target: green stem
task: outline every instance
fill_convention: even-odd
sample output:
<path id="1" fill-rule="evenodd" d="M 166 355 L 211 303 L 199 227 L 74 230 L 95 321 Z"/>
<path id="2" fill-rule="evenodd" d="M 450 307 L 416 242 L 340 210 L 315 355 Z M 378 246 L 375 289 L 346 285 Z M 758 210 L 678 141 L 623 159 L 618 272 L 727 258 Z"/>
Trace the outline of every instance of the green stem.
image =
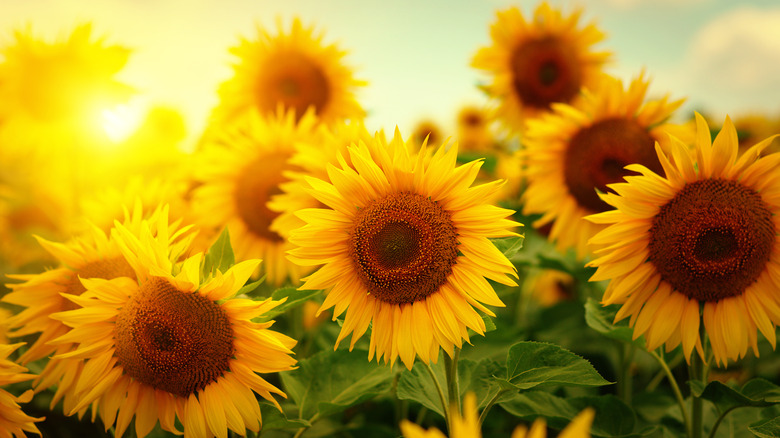
<path id="1" fill-rule="evenodd" d="M 293 438 L 300 438 L 306 430 L 308 430 L 311 425 L 315 422 L 319 420 L 319 413 L 315 413 L 311 418 L 309 421 L 310 426 L 305 426 L 298 429 Z"/>
<path id="2" fill-rule="evenodd" d="M 622 356 L 620 364 L 620 376 L 618 382 L 618 395 L 620 399 L 630 405 L 632 396 L 632 383 L 631 368 L 635 351 L 635 344 L 623 343 L 621 350 Z"/>
<path id="3" fill-rule="evenodd" d="M 488 413 L 492 407 L 502 395 L 508 391 L 504 389 L 499 389 L 495 395 L 491 398 L 484 408 L 480 415 L 478 423 L 480 427 L 483 423 Z"/>
<path id="4" fill-rule="evenodd" d="M 458 362 L 461 349 L 455 346 L 452 358 L 445 354 L 444 359 L 445 372 L 447 384 L 448 396 L 448 409 L 455 409 L 457 414 L 460 415 L 461 410 L 460 401 L 460 395 L 458 375 Z M 452 412 L 450 412 L 450 418 L 453 417 Z"/>
<path id="5" fill-rule="evenodd" d="M 727 414 L 731 412 L 733 410 L 741 406 L 734 406 L 727 409 L 721 414 L 713 425 L 713 426 L 708 436 L 708 438 L 714 438 L 717 430 L 720 424 Z"/>
<path id="6" fill-rule="evenodd" d="M 447 407 L 447 399 L 444 394 L 442 387 L 439 382 L 439 381 L 429 363 L 425 363 L 425 367 L 432 379 L 437 390 L 443 410 L 444 415 L 449 431 L 450 422 L 449 411 Z"/>
<path id="7" fill-rule="evenodd" d="M 417 417 L 415 422 L 417 425 L 421 425 L 428 411 L 428 409 L 424 406 L 422 406 L 418 412 Z"/>
<path id="8" fill-rule="evenodd" d="M 681 414 L 683 418 L 683 421 L 689 436 L 691 436 L 691 426 L 686 407 L 685 402 L 679 387 L 668 365 L 662 356 L 655 351 L 651 351 L 650 353 L 657 361 L 668 379 L 681 410 Z"/>
<path id="9" fill-rule="evenodd" d="M 657 373 L 646 386 L 644 391 L 650 392 L 654 392 L 657 387 L 666 376 L 663 370 Z M 668 362 L 669 369 L 673 369 L 683 361 L 684 357 L 678 354 L 673 357 L 673 359 Z"/>
<path id="10" fill-rule="evenodd" d="M 692 401 L 693 421 L 692 425 L 691 438 L 701 438 L 702 436 L 703 399 L 692 394 Z M 689 367 L 689 379 L 692 381 L 697 381 L 702 382 L 702 378 L 703 364 L 701 359 L 698 354 L 693 354 L 691 360 Z"/>

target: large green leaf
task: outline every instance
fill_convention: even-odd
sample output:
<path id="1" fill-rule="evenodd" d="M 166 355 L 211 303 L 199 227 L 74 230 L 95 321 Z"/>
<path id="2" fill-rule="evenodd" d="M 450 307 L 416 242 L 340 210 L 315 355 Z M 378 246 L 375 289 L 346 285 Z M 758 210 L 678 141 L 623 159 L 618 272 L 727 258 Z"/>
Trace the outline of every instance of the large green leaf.
<path id="1" fill-rule="evenodd" d="M 349 407 L 370 399 L 389 390 L 392 383 L 393 373 L 390 367 L 367 361 L 367 352 L 362 350 L 349 351 L 338 350 L 336 351 L 323 351 L 299 362 L 299 369 L 279 373 L 287 393 L 298 406 L 300 418 L 311 419 L 317 412 L 321 416 L 327 416 L 344 410 Z"/>
<path id="2" fill-rule="evenodd" d="M 588 298 L 585 307 L 585 319 L 588 326 L 610 338 L 626 342 L 633 342 L 638 346 L 643 348 L 645 343 L 643 335 L 633 341 L 633 329 L 629 327 L 626 321 L 622 321 L 617 324 L 613 324 L 619 305 L 603 306 L 592 298 Z"/>
<path id="3" fill-rule="evenodd" d="M 598 437 L 634 437 L 643 436 L 653 432 L 654 428 L 650 428 L 635 432 L 636 420 L 635 413 L 631 408 L 616 397 L 611 395 L 592 397 L 562 398 L 546 392 L 533 390 L 516 394 L 514 398 L 508 401 L 501 402 L 500 406 L 509 413 L 526 421 L 532 421 L 539 417 L 544 417 L 550 427 L 561 429 L 567 426 L 576 415 L 589 406 L 595 410 L 595 416 L 591 431 L 592 435 Z"/>
<path id="4" fill-rule="evenodd" d="M 526 390 L 531 388 L 547 386 L 603 386 L 611 383 L 601 377 L 595 369 L 587 360 L 557 345 L 537 342 L 525 341 L 513 345 L 508 352 L 506 364 L 507 373 L 505 379 L 497 379 L 498 383 L 506 389 Z"/>
<path id="5" fill-rule="evenodd" d="M 227 228 L 225 228 L 217 239 L 208 250 L 204 258 L 202 272 L 204 277 L 213 276 L 218 269 L 222 274 L 235 264 L 235 259 L 233 250 L 230 241 L 230 236 Z"/>
<path id="6" fill-rule="evenodd" d="M 774 418 L 755 423 L 748 427 L 749 431 L 755 435 L 761 438 L 776 438 L 780 437 L 780 416 Z"/>
<path id="7" fill-rule="evenodd" d="M 286 298 L 286 301 L 262 316 L 259 320 L 262 321 L 267 321 L 273 319 L 277 316 L 293 308 L 301 305 L 306 301 L 315 296 L 321 293 L 321 290 L 300 290 L 294 287 L 282 287 L 274 291 L 271 296 L 274 300 L 280 300 Z"/>
<path id="8" fill-rule="evenodd" d="M 308 421 L 297 419 L 288 419 L 284 412 L 279 411 L 273 404 L 266 402 L 261 402 L 259 403 L 262 416 L 262 431 L 265 431 L 273 429 L 298 429 L 302 427 L 308 427 L 311 425 Z"/>
<path id="9" fill-rule="evenodd" d="M 461 399 L 468 392 L 472 392 L 476 395 L 478 407 L 483 407 L 492 396 L 499 390 L 494 378 L 505 373 L 503 366 L 491 359 L 484 359 L 478 362 L 467 359 L 459 359 L 458 364 L 458 371 L 459 387 Z M 399 399 L 418 402 L 430 410 L 444 416 L 438 391 L 429 373 L 422 362 L 416 362 L 411 371 L 402 371 L 397 388 L 397 395 Z M 441 362 L 437 365 L 432 363 L 432 369 L 444 391 L 444 396 L 447 397 L 446 388 L 446 377 Z"/>
<path id="10" fill-rule="evenodd" d="M 780 387 L 764 379 L 756 378 L 745 383 L 742 388 L 728 386 L 718 381 L 713 381 L 704 386 L 700 381 L 689 381 L 692 393 L 696 396 L 709 401 L 713 403 L 721 412 L 739 407 L 766 407 L 774 404 L 780 402 Z"/>

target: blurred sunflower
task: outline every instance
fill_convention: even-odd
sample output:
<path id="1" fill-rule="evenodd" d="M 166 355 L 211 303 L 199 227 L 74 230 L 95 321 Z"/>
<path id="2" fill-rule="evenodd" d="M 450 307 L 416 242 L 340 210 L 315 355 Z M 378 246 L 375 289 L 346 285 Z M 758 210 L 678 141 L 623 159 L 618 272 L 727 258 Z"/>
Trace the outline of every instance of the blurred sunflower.
<path id="1" fill-rule="evenodd" d="M 780 125 L 777 120 L 772 120 L 765 115 L 758 113 L 747 114 L 734 118 L 733 122 L 737 132 L 740 149 L 742 153 L 756 143 L 780 131 Z M 772 143 L 763 153 L 766 154 L 776 152 L 780 152 L 780 140 L 775 139 Z"/>
<path id="2" fill-rule="evenodd" d="M 234 65 L 234 76 L 219 87 L 220 103 L 214 112 L 217 121 L 231 120 L 252 108 L 264 115 L 275 115 L 280 105 L 285 111 L 294 110 L 296 118 L 300 119 L 308 109 L 312 108 L 318 119 L 326 124 L 347 120 L 363 119 L 365 112 L 355 98 L 355 89 L 366 82 L 354 79 L 352 71 L 342 63 L 345 52 L 333 44 L 324 45 L 322 34 L 315 33 L 314 27 L 305 27 L 297 17 L 292 23 L 289 33 L 285 32 L 282 22 L 277 21 L 277 34 L 273 35 L 264 29 L 258 28 L 259 38 L 253 42 L 242 38 L 238 46 L 232 48 L 230 52 L 240 58 L 239 63 Z"/>
<path id="3" fill-rule="evenodd" d="M 452 428 L 449 438 L 482 438 L 475 393 L 469 391 L 464 398 L 463 413 L 454 415 Z M 591 409 L 586 409 L 579 414 L 557 435 L 561 438 L 590 438 L 590 431 L 595 412 Z M 446 436 L 436 428 L 432 428 L 426 431 L 418 425 L 405 419 L 400 426 L 404 438 L 445 438 Z M 538 418 L 532 425 L 530 431 L 524 426 L 517 426 L 510 438 L 546 438 L 546 421 L 542 418 Z"/>
<path id="4" fill-rule="evenodd" d="M 533 297 L 533 299 L 543 306 L 551 306 L 559 302 L 574 299 L 576 296 L 575 278 L 569 274 L 565 272 L 553 269 L 543 269 L 533 273 L 528 277 L 523 285 L 523 292 Z"/>
<path id="5" fill-rule="evenodd" d="M 26 436 L 25 432 L 41 435 L 34 422 L 43 421 L 43 418 L 34 418 L 26 415 L 18 404 L 30 402 L 34 393 L 30 390 L 17 397 L 4 390 L 1 386 L 33 379 L 34 375 L 24 373 L 28 370 L 8 359 L 11 353 L 15 351 L 22 343 L 9 345 L 0 343 L 0 430 L 3 436 L 21 438 Z"/>
<path id="6" fill-rule="evenodd" d="M 543 214 L 533 225 L 538 228 L 553 223 L 548 237 L 562 251 L 573 247 L 578 257 L 583 258 L 587 252 L 587 240 L 604 226 L 582 220 L 584 216 L 613 208 L 599 198 L 597 191 L 608 191 L 608 184 L 621 181 L 624 176 L 632 173 L 624 169 L 627 164 L 639 163 L 658 173 L 662 169 L 653 148 L 655 142 L 672 127 L 664 123 L 676 108 L 682 104 L 682 100 L 669 102 L 667 97 L 658 100 L 644 101 L 649 82 L 641 75 L 632 81 L 625 91 L 620 80 L 604 75 L 596 90 L 583 90 L 583 99 L 579 106 L 555 105 L 552 112 L 528 122 L 524 152 L 528 185 L 523 195 L 524 214 Z"/>
<path id="7" fill-rule="evenodd" d="M 255 393 L 279 406 L 271 393 L 286 395 L 257 374 L 290 370 L 295 364 L 291 349 L 297 342 L 282 334 L 268 329 L 274 322 L 256 323 L 251 321 L 277 306 L 282 301 L 238 299 L 234 297 L 257 267 L 259 260 L 249 260 L 237 264 L 225 272 L 201 278 L 202 252 L 177 265 L 169 260 L 170 249 L 160 237 L 166 230 L 165 224 L 142 221 L 140 235 L 118 223 L 115 234 L 122 254 L 133 269 L 134 276 L 105 280 L 97 278 L 81 280 L 87 291 L 80 295 L 63 294 L 80 307 L 51 316 L 73 329 L 54 342 L 78 344 L 76 349 L 59 357 L 85 360 L 85 366 L 76 387 L 78 402 L 71 414 L 92 405 L 98 411 L 107 430 L 115 424 L 115 436 L 122 436 L 134 415 L 136 436 L 145 437 L 158 421 L 164 430 L 179 434 L 175 421 L 178 416 L 185 436 L 227 436 L 228 429 L 242 435 L 248 430 L 259 431 L 261 415 Z"/>
<path id="8" fill-rule="evenodd" d="M 485 277 L 503 284 L 516 285 L 509 275 L 516 275 L 514 267 L 487 238 L 517 235 L 508 229 L 520 225 L 508 218 L 512 211 L 485 204 L 486 198 L 503 183 L 499 180 L 470 188 L 482 164 L 478 160 L 456 167 L 457 146 L 438 147 L 432 156 L 424 148 L 417 155 L 415 142 L 404 142 L 397 130 L 390 143 L 381 148 L 358 144 L 349 148 L 352 167 L 341 161 L 341 167 L 329 166 L 330 183 L 309 177 L 313 195 L 329 208 L 302 209 L 297 215 L 308 224 L 292 232 L 290 242 L 299 247 L 289 251 L 289 260 L 304 266 L 325 265 L 305 279 L 302 289 L 329 289 L 320 311 L 334 307 L 334 319 L 347 311 L 336 345 L 352 332 L 351 349 L 372 323 L 368 360 L 376 356 L 392 363 L 399 357 L 410 370 L 417 355 L 425 362 L 437 361 L 440 347 L 452 356 L 454 347 L 469 339 L 467 327 L 482 335 L 485 329 L 484 322 L 475 309 L 493 315 L 483 304 L 504 306 Z"/>
<path id="9" fill-rule="evenodd" d="M 706 121 L 697 113 L 696 156 L 691 156 L 686 145 L 674 137 L 655 148 L 666 177 L 660 177 L 642 164 L 628 167 L 642 175 L 626 176 L 626 182 L 610 185 L 615 192 L 602 195 L 602 199 L 617 209 L 588 217 L 592 221 L 610 226 L 591 239 L 599 257 L 588 264 L 598 268 L 591 281 L 611 279 L 603 298 L 603 304 L 622 303 L 615 320 L 629 317 L 636 338 L 644 334 L 650 351 L 664 344 L 668 351 L 681 344 L 687 361 L 695 347 L 703 357 L 699 326 L 702 319 L 716 362 L 721 364 L 744 357 L 749 346 L 758 355 L 756 328 L 775 346 L 776 338 L 775 327 L 780 321 L 780 299 L 775 292 L 780 288 L 780 199 L 780 152 L 760 157 L 761 152 L 772 143 L 773 137 L 760 142 L 738 157 L 738 133 L 728 117 L 713 143 Z"/>
<path id="10" fill-rule="evenodd" d="M 492 81 L 483 88 L 490 97 L 498 100 L 496 115 L 511 131 L 522 132 L 525 120 L 550 110 L 552 104 L 557 102 L 572 103 L 583 86 L 591 88 L 595 85 L 603 65 L 611 55 L 607 52 L 593 52 L 590 47 L 603 39 L 605 35 L 593 24 L 578 28 L 581 11 L 577 10 L 565 18 L 560 10 L 554 9 L 546 2 L 541 2 L 534 11 L 533 21 L 528 21 L 516 6 L 497 12 L 497 20 L 491 27 L 492 46 L 482 48 L 475 54 L 471 66 L 492 75 Z"/>
<path id="11" fill-rule="evenodd" d="M 87 133 L 94 130 L 94 122 L 99 118 L 101 111 L 127 100 L 133 92 L 132 88 L 118 81 L 115 76 L 126 64 L 130 51 L 125 48 L 114 45 L 106 45 L 103 38 L 93 39 L 91 24 L 83 24 L 76 27 L 65 40 L 49 43 L 35 38 L 29 28 L 24 31 L 16 31 L 14 44 L 2 48 L 4 61 L 0 63 L 0 118 L 6 126 L 16 121 L 46 124 L 48 128 L 62 127 L 66 132 Z M 28 135 L 36 134 L 27 127 Z"/>
<path id="12" fill-rule="evenodd" d="M 496 143 L 490 130 L 491 121 L 485 109 L 475 106 L 470 105 L 462 107 L 458 112 L 457 117 L 458 144 L 461 152 L 471 151 L 478 152 L 489 151 L 495 149 Z"/>
<path id="13" fill-rule="evenodd" d="M 415 124 L 410 138 L 415 142 L 419 144 L 423 142 L 427 137 L 427 143 L 431 145 L 440 145 L 444 140 L 444 135 L 442 130 L 438 123 L 430 119 L 422 119 Z"/>
<path id="14" fill-rule="evenodd" d="M 80 296 L 85 290 L 82 279 L 98 278 L 107 280 L 123 277 L 135 279 L 134 270 L 122 254 L 114 236 L 109 237 L 105 231 L 93 226 L 88 232 L 68 243 L 57 243 L 38 238 L 41 245 L 60 263 L 62 267 L 31 275 L 8 275 L 12 279 L 24 281 L 5 285 L 12 290 L 3 297 L 2 301 L 20 306 L 24 309 L 9 319 L 10 337 L 39 334 L 36 340 L 21 356 L 19 361 L 23 364 L 55 354 L 62 354 L 72 351 L 75 347 L 74 343 L 59 343 L 55 346 L 50 342 L 68 333 L 71 329 L 59 321 L 51 318 L 51 314 L 76 308 L 74 304 L 62 295 Z M 57 384 L 58 388 L 51 402 L 52 408 L 64 396 L 64 410 L 68 413 L 76 403 L 74 388 L 82 369 L 82 361 L 70 361 L 53 358 L 48 360 L 33 384 L 37 392 Z M 191 237 L 182 237 L 188 228 L 179 229 L 175 223 L 169 230 L 162 230 L 168 225 L 167 209 L 155 212 L 151 217 L 158 225 L 156 239 L 165 240 L 162 244 L 171 247 L 171 252 L 167 256 L 174 260 L 179 258 L 188 244 Z M 133 213 L 125 218 L 125 226 L 140 234 L 142 213 L 139 205 Z"/>
<path id="15" fill-rule="evenodd" d="M 292 111 L 274 118 L 264 119 L 255 111 L 250 111 L 234 124 L 224 129 L 200 150 L 195 158 L 198 164 L 193 177 L 198 185 L 193 192 L 192 206 L 199 225 L 205 228 L 228 228 L 237 259 L 262 258 L 267 282 L 278 286 L 288 279 L 296 283 L 303 272 L 300 267 L 288 261 L 285 257 L 286 251 L 292 248 L 282 234 L 284 227 L 275 228 L 277 219 L 287 224 L 292 213 L 285 215 L 269 208 L 268 203 L 283 193 L 282 185 L 291 181 L 290 174 L 302 170 L 290 162 L 291 157 L 296 153 L 296 142 L 309 142 L 315 134 L 316 119 L 309 110 L 297 123 Z M 308 205 L 276 205 L 280 211 L 294 211 L 301 208 L 316 206 L 318 201 L 308 196 Z M 284 197 L 290 201 L 301 201 L 298 197 Z"/>

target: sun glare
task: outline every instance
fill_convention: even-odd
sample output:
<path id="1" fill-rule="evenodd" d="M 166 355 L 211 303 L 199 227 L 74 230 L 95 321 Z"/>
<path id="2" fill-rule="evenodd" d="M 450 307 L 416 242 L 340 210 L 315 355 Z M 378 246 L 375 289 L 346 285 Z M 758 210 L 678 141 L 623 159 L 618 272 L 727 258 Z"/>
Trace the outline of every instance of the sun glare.
<path id="1" fill-rule="evenodd" d="M 134 133 L 141 124 L 143 112 L 140 104 L 136 102 L 129 102 L 131 103 L 118 105 L 112 108 L 100 111 L 100 125 L 103 131 L 112 144 L 116 144 L 121 143 Z"/>

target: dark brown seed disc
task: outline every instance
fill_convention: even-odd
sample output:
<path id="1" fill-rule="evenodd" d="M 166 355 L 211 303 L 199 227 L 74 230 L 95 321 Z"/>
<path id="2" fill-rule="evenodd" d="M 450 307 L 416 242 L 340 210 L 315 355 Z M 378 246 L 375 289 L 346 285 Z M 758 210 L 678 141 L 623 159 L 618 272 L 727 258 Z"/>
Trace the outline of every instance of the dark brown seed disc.
<path id="1" fill-rule="evenodd" d="M 654 148 L 655 141 L 646 130 L 635 121 L 630 119 L 617 118 L 602 120 L 582 129 L 575 134 L 567 146 L 564 162 L 564 177 L 568 190 L 582 207 L 592 212 L 611 210 L 612 208 L 598 197 L 596 189 L 604 192 L 608 191 L 607 184 L 622 182 L 623 177 L 632 173 L 623 168 L 630 164 L 642 164 L 657 173 L 661 173 L 662 169 Z"/>
<path id="2" fill-rule="evenodd" d="M 282 193 L 280 185 L 288 180 L 282 173 L 288 170 L 295 169 L 287 163 L 290 154 L 279 152 L 265 154 L 244 168 L 236 181 L 235 194 L 235 204 L 238 214 L 250 232 L 259 237 L 274 242 L 282 242 L 283 238 L 270 229 L 270 225 L 279 214 L 266 206 L 274 195 Z"/>
<path id="3" fill-rule="evenodd" d="M 419 194 L 407 193 L 394 193 L 372 202 L 358 212 L 351 231 L 352 241 L 351 256 L 355 263 L 357 272 L 369 293 L 379 300 L 392 304 L 411 303 L 424 299 L 435 292 L 447 280 L 458 255 L 457 232 L 453 224 L 450 213 L 441 208 L 439 204 Z"/>
<path id="4" fill-rule="evenodd" d="M 719 179 L 708 179 L 688 183 L 674 198 L 661 208 L 654 220 L 650 232 L 650 260 L 666 282 L 688 297 L 700 301 L 717 301 L 727 297 L 739 295 L 759 277 L 770 257 L 777 233 L 772 220 L 772 213 L 759 194 L 735 181 Z"/>
<path id="5" fill-rule="evenodd" d="M 117 317 L 115 338 L 116 346 L 115 354 L 125 373 L 137 381 L 185 398 L 203 388 L 229 370 L 229 361 L 233 355 L 233 330 L 227 315 L 219 305 L 196 293 L 180 291 L 163 278 L 153 277 L 144 283 L 120 311 Z"/>
<path id="6" fill-rule="evenodd" d="M 513 52 L 510 59 L 510 67 L 513 77 L 513 87 L 522 104 L 542 110 L 549 109 L 550 104 L 557 102 L 569 102 L 576 96 L 582 85 L 582 68 L 571 44 L 554 37 L 547 37 L 542 39 L 527 41 L 518 46 Z"/>
<path id="7" fill-rule="evenodd" d="M 278 104 L 282 103 L 286 109 L 294 109 L 297 119 L 301 117 L 310 106 L 314 106 L 316 114 L 322 114 L 329 102 L 331 92 L 328 80 L 321 67 L 308 57 L 298 53 L 284 53 L 277 56 L 267 62 L 257 84 L 257 96 L 258 106 L 265 112 L 275 112 Z"/>

